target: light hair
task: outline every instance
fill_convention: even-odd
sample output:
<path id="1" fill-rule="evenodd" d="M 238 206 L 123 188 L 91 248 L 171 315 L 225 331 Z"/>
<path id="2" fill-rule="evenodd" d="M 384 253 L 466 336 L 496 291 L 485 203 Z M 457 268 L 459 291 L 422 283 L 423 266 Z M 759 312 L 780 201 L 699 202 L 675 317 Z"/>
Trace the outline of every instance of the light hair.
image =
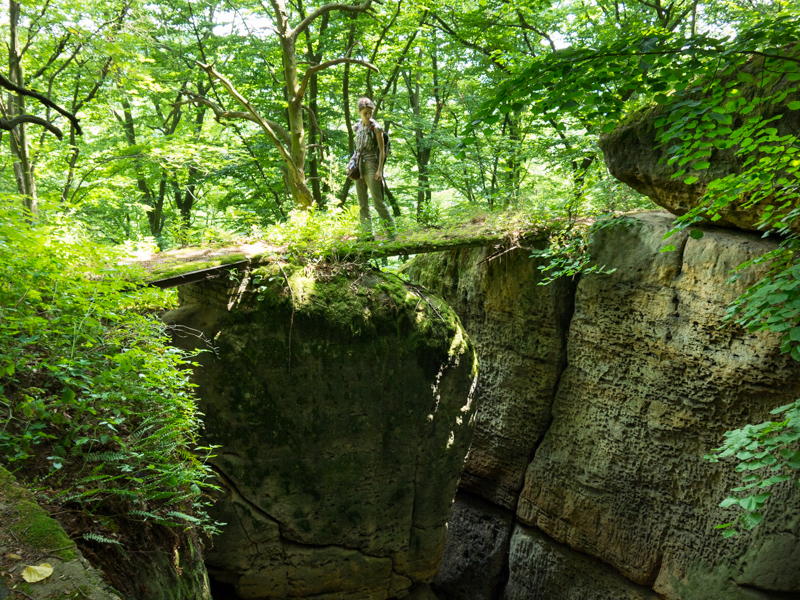
<path id="1" fill-rule="evenodd" d="M 362 97 L 358 100 L 357 107 L 357 111 L 360 112 L 364 108 L 370 108 L 375 109 L 375 106 L 371 99 L 366 97 Z"/>

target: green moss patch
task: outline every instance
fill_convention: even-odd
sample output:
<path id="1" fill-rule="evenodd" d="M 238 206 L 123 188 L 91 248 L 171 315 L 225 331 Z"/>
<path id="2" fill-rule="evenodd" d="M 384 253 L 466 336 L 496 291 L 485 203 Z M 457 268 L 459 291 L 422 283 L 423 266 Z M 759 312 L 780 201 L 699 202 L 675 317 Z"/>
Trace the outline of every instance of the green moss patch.
<path id="1" fill-rule="evenodd" d="M 247 255 L 242 253 L 238 253 L 208 260 L 190 261 L 181 263 L 177 265 L 173 264 L 169 264 L 156 268 L 151 271 L 151 280 L 165 279 L 170 277 L 234 263 L 247 260 Z"/>
<path id="2" fill-rule="evenodd" d="M 0 466 L 0 502 L 8 506 L 4 512 L 4 521 L 10 524 L 8 528 L 21 545 L 35 551 L 48 551 L 54 555 L 66 561 L 77 558 L 76 553 L 70 548 L 75 546 L 61 526 L 47 514 L 45 510 L 38 506 L 30 492 L 17 484 L 13 476 Z"/>

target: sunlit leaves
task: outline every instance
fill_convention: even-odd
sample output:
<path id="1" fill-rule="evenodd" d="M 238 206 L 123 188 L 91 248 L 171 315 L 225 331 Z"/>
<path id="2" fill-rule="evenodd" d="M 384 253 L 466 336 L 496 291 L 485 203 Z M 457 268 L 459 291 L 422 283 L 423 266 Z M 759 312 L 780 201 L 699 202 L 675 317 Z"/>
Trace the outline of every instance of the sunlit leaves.
<path id="1" fill-rule="evenodd" d="M 6 462 L 19 463 L 41 453 L 53 471 L 67 472 L 64 487 L 51 482 L 51 501 L 98 505 L 112 498 L 123 498 L 142 503 L 156 502 L 153 511 L 169 506 L 203 514 L 199 488 L 209 473 L 200 456 L 194 454 L 200 422 L 186 370 L 188 356 L 168 343 L 163 326 L 148 313 L 169 301 L 151 289 L 137 287 L 137 272 L 116 264 L 121 257 L 114 249 L 88 240 L 82 226 L 74 218 L 61 216 L 58 223 L 29 223 L 20 212 L 16 197 L 0 202 L 0 384 L 0 452 Z"/>

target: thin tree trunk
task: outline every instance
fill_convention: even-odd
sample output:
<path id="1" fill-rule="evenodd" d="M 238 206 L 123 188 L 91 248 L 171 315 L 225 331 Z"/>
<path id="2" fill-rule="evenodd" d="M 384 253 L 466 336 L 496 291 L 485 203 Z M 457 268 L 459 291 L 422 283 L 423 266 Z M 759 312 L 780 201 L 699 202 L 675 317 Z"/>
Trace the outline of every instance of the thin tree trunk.
<path id="1" fill-rule="evenodd" d="M 14 160 L 13 167 L 18 191 L 23 198 L 23 205 L 35 216 L 38 211 L 38 201 L 36 193 L 35 180 L 30 156 L 27 132 L 25 124 L 19 124 L 10 133 L 10 147 Z M 9 52 L 9 79 L 21 87 L 25 85 L 20 53 L 18 28 L 20 13 L 20 4 L 13 0 L 9 0 L 10 29 Z M 9 119 L 25 113 L 24 96 L 10 93 L 8 94 Z"/>
<path id="2" fill-rule="evenodd" d="M 514 111 L 513 117 L 508 113 L 509 123 L 509 139 L 512 143 L 512 147 L 509 153 L 508 161 L 509 175 L 508 173 L 510 193 L 505 195 L 504 204 L 506 208 L 511 203 L 515 203 L 519 195 L 521 176 L 521 162 L 519 157 L 519 153 L 521 149 L 521 140 L 522 138 L 520 129 L 521 117 L 521 109 Z"/>
<path id="3" fill-rule="evenodd" d="M 316 151 L 312 150 L 309 166 L 309 178 L 311 182 L 313 198 L 315 202 L 321 209 L 324 205 L 321 182 L 319 174 L 319 158 L 320 154 L 317 139 L 318 133 L 320 145 L 323 141 L 322 129 L 318 132 L 315 126 L 319 127 L 318 92 L 318 74 L 314 72 L 310 78 L 308 92 L 309 96 L 308 107 L 312 116 L 309 131 L 309 147 L 313 147 Z M 317 50 L 314 49 L 309 31 L 305 32 L 307 50 L 306 57 L 310 64 L 315 65 L 321 62 L 323 54 L 321 50 L 321 40 L 327 28 L 329 21 L 329 13 L 322 16 L 318 35 L 320 39 Z M 307 18 L 301 1 L 299 2 L 300 14 L 303 19 Z"/>
<path id="4" fill-rule="evenodd" d="M 350 73 L 350 63 L 344 65 L 344 72 L 342 86 L 343 107 L 346 126 L 348 134 L 348 155 L 352 155 L 355 149 L 355 145 L 350 103 L 350 91 L 349 87 Z M 351 22 L 348 34 L 347 49 L 348 54 L 353 45 L 355 37 L 356 15 L 350 15 Z M 344 205 L 348 197 L 352 182 L 350 178 L 345 178 L 344 184 L 338 196 L 340 203 Z"/>
<path id="5" fill-rule="evenodd" d="M 306 145 L 302 101 L 300 94 L 300 82 L 298 76 L 295 38 L 288 36 L 281 36 L 281 42 L 285 80 L 288 97 L 287 115 L 291 140 L 290 156 L 295 168 L 289 175 L 288 180 L 294 201 L 305 208 L 313 202 L 313 196 L 307 186 L 305 174 L 306 150 Z"/>
<path id="6" fill-rule="evenodd" d="M 137 187 L 141 194 L 144 204 L 150 208 L 147 214 L 150 232 L 154 237 L 159 237 L 162 233 L 164 221 L 163 212 L 163 203 L 166 190 L 166 174 L 163 175 L 159 186 L 159 195 L 155 196 L 148 185 L 140 160 L 135 158 L 134 166 L 136 175 Z M 116 116 L 123 128 L 129 147 L 136 146 L 136 135 L 131 106 L 127 98 L 123 96 L 120 101 L 123 108 L 123 117 Z"/>
<path id="7" fill-rule="evenodd" d="M 199 170 L 195 165 L 191 165 L 188 170 L 187 182 L 185 190 L 183 193 L 178 189 L 175 196 L 176 200 L 176 205 L 180 212 L 181 227 L 184 231 L 188 230 L 191 224 L 191 213 L 196 197 L 196 192 Z M 200 106 L 197 111 L 194 124 L 195 134 L 195 138 L 199 140 L 201 136 L 206 110 L 205 106 Z M 198 93 L 203 96 L 207 91 L 202 84 L 198 84 Z"/>

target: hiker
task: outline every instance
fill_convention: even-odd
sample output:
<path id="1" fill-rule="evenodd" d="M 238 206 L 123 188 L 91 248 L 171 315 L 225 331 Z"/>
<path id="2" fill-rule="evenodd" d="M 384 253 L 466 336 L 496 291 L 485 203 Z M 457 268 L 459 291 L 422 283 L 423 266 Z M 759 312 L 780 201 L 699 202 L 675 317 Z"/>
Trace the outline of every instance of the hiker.
<path id="1" fill-rule="evenodd" d="M 386 160 L 386 149 L 384 145 L 383 129 L 372 117 L 375 108 L 374 104 L 369 98 L 363 97 L 358 100 L 357 109 L 361 119 L 354 127 L 356 152 L 360 157 L 360 170 L 361 176 L 355 183 L 360 210 L 360 215 L 362 235 L 367 238 L 372 239 L 372 228 L 368 194 L 368 190 L 379 216 L 385 221 L 388 237 L 394 239 L 396 232 L 394 220 L 384 201 L 383 174 L 383 167 Z"/>

